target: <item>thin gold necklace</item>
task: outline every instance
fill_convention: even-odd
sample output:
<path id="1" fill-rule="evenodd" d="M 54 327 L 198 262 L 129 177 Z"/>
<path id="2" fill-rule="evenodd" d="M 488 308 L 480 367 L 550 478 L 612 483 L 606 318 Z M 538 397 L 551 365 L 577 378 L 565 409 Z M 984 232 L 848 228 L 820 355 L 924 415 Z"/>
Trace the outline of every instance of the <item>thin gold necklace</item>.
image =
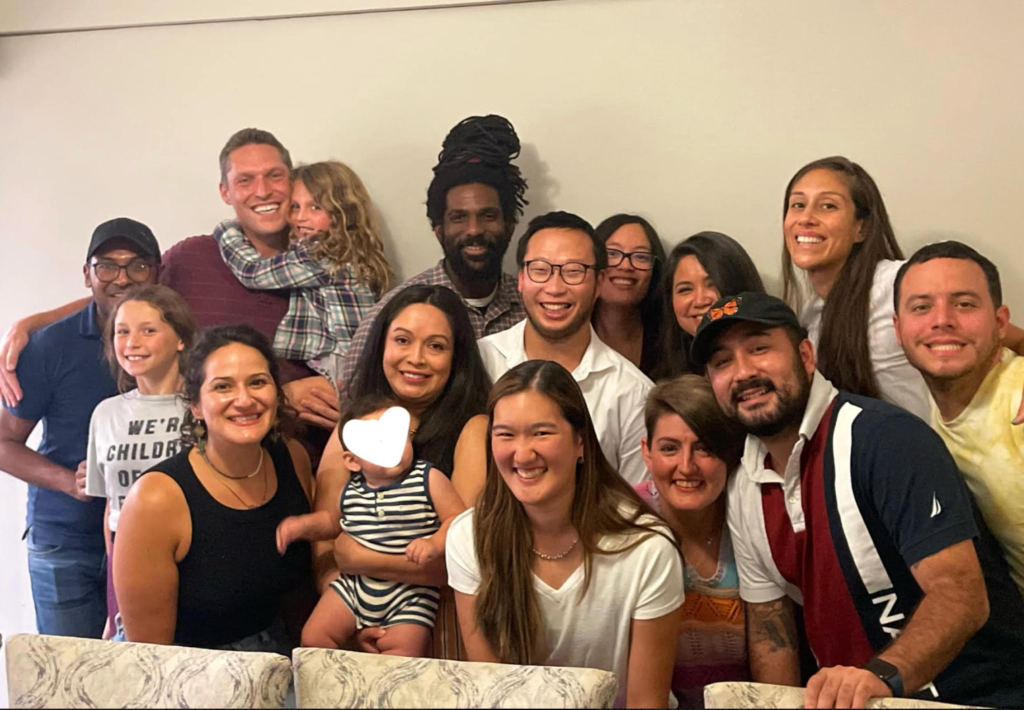
<path id="1" fill-rule="evenodd" d="M 221 478 L 217 478 L 224 488 L 236 498 L 246 509 L 251 510 L 261 506 L 265 503 L 268 490 L 268 477 L 264 474 L 263 481 L 263 492 L 260 500 L 256 503 L 251 504 L 247 502 Z M 262 446 L 259 466 L 253 473 L 245 476 L 238 477 L 227 475 L 217 469 L 210 461 L 205 452 L 201 452 L 201 456 L 210 468 L 215 472 L 221 476 L 233 480 L 243 480 L 251 478 L 257 474 L 262 468 L 264 459 Z"/>
<path id="2" fill-rule="evenodd" d="M 579 541 L 579 537 L 575 537 L 569 547 L 561 553 L 553 555 L 548 555 L 540 552 L 534 548 L 532 548 L 532 553 L 541 559 L 548 561 L 556 561 L 564 558 L 571 553 Z"/>
<path id="3" fill-rule="evenodd" d="M 260 451 L 260 457 L 257 466 L 252 473 L 241 476 L 235 476 L 227 474 L 219 470 L 211 461 L 204 450 L 200 450 L 201 456 L 208 466 L 216 473 L 225 478 L 233 480 L 242 480 L 251 478 L 258 474 L 262 468 L 264 461 L 264 450 L 261 444 Z"/>

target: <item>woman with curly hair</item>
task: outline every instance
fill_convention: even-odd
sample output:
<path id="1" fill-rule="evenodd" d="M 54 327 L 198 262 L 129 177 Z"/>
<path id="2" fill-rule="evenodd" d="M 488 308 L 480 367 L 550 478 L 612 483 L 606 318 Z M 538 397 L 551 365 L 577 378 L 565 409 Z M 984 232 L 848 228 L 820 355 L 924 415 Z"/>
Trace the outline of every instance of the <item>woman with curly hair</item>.
<path id="1" fill-rule="evenodd" d="M 255 289 L 292 289 L 289 311 L 279 325 L 273 344 L 277 357 L 304 360 L 315 370 L 337 385 L 342 360 L 360 322 L 390 285 L 392 274 L 372 214 L 372 203 L 364 184 L 348 166 L 335 160 L 296 167 L 294 171 L 289 221 L 292 228 L 292 242 L 288 251 L 271 257 L 263 258 L 232 220 L 221 223 L 214 232 L 224 260 L 244 286 Z"/>

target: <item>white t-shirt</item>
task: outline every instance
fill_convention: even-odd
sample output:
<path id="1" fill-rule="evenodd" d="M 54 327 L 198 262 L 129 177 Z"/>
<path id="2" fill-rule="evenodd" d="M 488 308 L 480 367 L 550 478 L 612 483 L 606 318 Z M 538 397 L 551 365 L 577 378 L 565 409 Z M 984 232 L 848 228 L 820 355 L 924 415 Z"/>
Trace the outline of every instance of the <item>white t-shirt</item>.
<path id="1" fill-rule="evenodd" d="M 590 584 L 582 600 L 579 594 L 585 579 L 582 562 L 559 589 L 553 589 L 534 575 L 533 581 L 542 620 L 547 654 L 540 660 L 539 665 L 593 668 L 615 673 L 620 689 L 615 707 L 625 707 L 631 621 L 656 619 L 677 609 L 684 601 L 683 564 L 678 550 L 667 538 L 652 534 L 634 548 L 617 555 L 594 555 Z M 473 535 L 473 508 L 457 516 L 449 530 L 446 545 L 447 567 L 450 587 L 462 593 L 475 596 L 481 583 Z M 632 536 L 605 536 L 599 545 L 604 550 L 618 549 L 632 541 Z M 676 707 L 675 698 L 669 693 L 668 707 Z M 644 516 L 642 522 L 657 522 L 656 518 Z"/>
<path id="2" fill-rule="evenodd" d="M 877 264 L 870 297 L 868 328 L 868 342 L 873 370 L 883 399 L 907 410 L 926 421 L 930 418 L 930 398 L 926 383 L 920 373 L 910 364 L 897 340 L 895 327 L 893 322 L 895 277 L 903 261 L 882 260 Z M 801 324 L 808 330 L 809 338 L 817 350 L 821 329 L 821 323 L 824 301 L 816 295 L 804 308 L 800 317 Z"/>
<path id="3" fill-rule="evenodd" d="M 644 410 L 647 394 L 653 386 L 651 380 L 626 358 L 599 339 L 591 325 L 591 341 L 579 364 L 572 373 L 583 394 L 604 455 L 611 464 L 630 485 L 635 486 L 650 478 L 641 455 L 641 441 L 646 432 L 644 421 Z M 510 369 L 528 360 L 525 348 L 526 320 L 506 330 L 477 340 L 484 364 L 491 378 L 495 382 Z"/>
<path id="4" fill-rule="evenodd" d="M 180 445 L 180 425 L 186 405 L 178 395 L 141 395 L 137 389 L 104 400 L 94 410 L 91 421 L 87 458 L 86 491 L 91 496 L 108 498 L 110 502 L 108 524 L 111 531 L 116 531 L 121 506 L 132 484 L 147 470 L 156 464 L 178 453 Z"/>

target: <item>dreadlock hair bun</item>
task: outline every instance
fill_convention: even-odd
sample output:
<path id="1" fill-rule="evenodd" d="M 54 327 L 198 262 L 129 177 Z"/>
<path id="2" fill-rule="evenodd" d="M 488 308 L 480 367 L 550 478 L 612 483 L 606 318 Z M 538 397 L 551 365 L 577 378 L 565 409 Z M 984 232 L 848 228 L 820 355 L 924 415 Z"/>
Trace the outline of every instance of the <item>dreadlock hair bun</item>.
<path id="1" fill-rule="evenodd" d="M 443 224 L 447 192 L 455 186 L 473 183 L 481 183 L 493 187 L 498 193 L 503 215 L 506 221 L 517 222 L 528 202 L 525 198 L 527 183 L 520 171 L 511 161 L 520 155 L 521 145 L 513 125 L 503 116 L 490 114 L 485 116 L 472 116 L 461 121 L 450 130 L 443 143 L 434 172 L 434 177 L 428 189 L 427 213 L 433 227 Z"/>

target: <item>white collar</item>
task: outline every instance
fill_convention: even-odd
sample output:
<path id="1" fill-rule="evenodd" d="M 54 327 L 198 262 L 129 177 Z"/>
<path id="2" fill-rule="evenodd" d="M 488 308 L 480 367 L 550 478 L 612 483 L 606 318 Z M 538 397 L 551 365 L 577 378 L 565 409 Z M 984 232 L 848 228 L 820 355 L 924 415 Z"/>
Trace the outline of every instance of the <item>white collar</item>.
<path id="1" fill-rule="evenodd" d="M 617 353 L 599 338 L 592 326 L 588 324 L 591 332 L 591 339 L 578 365 L 571 374 L 579 382 L 594 374 L 615 368 Z M 528 360 L 525 348 L 525 331 L 528 323 L 525 319 L 510 328 L 493 336 L 491 342 L 497 351 L 505 358 L 507 366 L 510 369 Z"/>

